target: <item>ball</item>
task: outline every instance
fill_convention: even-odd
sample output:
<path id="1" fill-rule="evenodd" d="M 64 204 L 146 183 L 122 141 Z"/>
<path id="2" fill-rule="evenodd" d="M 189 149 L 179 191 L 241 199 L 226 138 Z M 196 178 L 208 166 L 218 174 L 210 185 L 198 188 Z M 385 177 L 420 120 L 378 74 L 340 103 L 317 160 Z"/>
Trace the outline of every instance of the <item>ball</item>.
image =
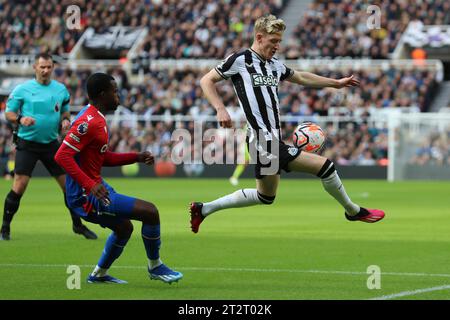
<path id="1" fill-rule="evenodd" d="M 303 122 L 294 130 L 292 138 L 294 146 L 298 147 L 298 148 L 307 152 L 317 153 L 323 148 L 326 138 L 325 134 L 320 126 L 312 122 Z"/>

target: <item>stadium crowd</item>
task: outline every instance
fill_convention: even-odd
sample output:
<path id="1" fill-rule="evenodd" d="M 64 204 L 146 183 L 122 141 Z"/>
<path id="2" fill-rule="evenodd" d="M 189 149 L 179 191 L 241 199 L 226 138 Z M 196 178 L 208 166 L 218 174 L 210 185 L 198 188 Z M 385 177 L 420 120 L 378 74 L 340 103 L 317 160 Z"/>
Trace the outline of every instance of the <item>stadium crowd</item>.
<path id="1" fill-rule="evenodd" d="M 61 67 L 55 68 L 54 78 L 66 85 L 71 94 L 71 106 L 81 106 L 87 103 L 84 89 L 87 78 L 93 71 L 108 71 L 117 81 L 120 91 L 122 111 L 147 117 L 169 115 L 187 115 L 197 118 L 214 115 L 214 111 L 203 97 L 198 80 L 208 70 L 188 68 L 155 71 L 148 61 L 160 58 L 223 58 L 229 53 L 248 46 L 252 37 L 254 19 L 265 12 L 280 13 L 289 0 L 272 0 L 263 2 L 254 0 L 144 0 L 118 0 L 82 1 L 0 0 L 0 54 L 33 54 L 45 51 L 61 56 L 68 54 L 88 26 L 100 33 L 113 24 L 134 27 L 147 26 L 150 34 L 141 45 L 132 68 L 133 74 L 143 74 L 144 79 L 137 84 L 130 83 L 126 72 L 118 67 L 107 70 L 73 69 Z M 314 1 L 289 40 L 282 45 L 281 57 L 290 58 L 327 56 L 334 57 L 344 56 L 355 57 L 388 58 L 408 23 L 419 18 L 424 24 L 450 24 L 450 4 L 444 0 L 409 2 L 399 0 L 382 3 L 381 29 L 367 30 L 366 2 L 358 1 Z M 320 90 L 299 87 L 284 81 L 279 87 L 280 114 L 305 117 L 330 115 L 333 110 L 345 105 L 346 115 L 361 114 L 367 116 L 375 110 L 390 107 L 413 107 L 421 111 L 427 111 L 436 86 L 435 71 L 402 70 L 390 66 L 387 70 L 357 70 L 335 71 L 324 67 L 309 71 L 328 77 L 336 78 L 353 74 L 361 80 L 361 86 L 340 91 L 328 88 Z M 340 128 L 326 127 L 328 137 L 325 154 L 339 164 L 383 164 L 387 154 L 386 132 L 353 123 Z M 166 156 L 171 148 L 170 135 L 173 130 L 173 124 L 151 121 L 151 127 L 142 122 L 136 127 L 120 130 L 114 127 L 111 133 L 111 148 L 118 151 L 139 150 L 151 150 L 156 156 Z M 0 129 L 0 157 L 8 159 L 13 149 L 10 126 L 2 122 Z M 81 14 L 80 29 L 67 30 L 65 9 L 69 4 L 79 5 Z M 219 89 L 226 106 L 236 106 L 237 102 L 230 82 L 225 82 Z M 295 123 L 286 123 L 286 137 L 288 141 L 290 133 Z M 7 96 L 0 99 L 0 112 L 4 111 Z M 350 134 L 355 125 L 358 129 L 354 135 Z M 240 114 L 236 107 L 231 114 Z"/>
<path id="2" fill-rule="evenodd" d="M 247 0 L 148 0 L 142 1 L 130 0 L 71 1 L 43 0 L 0 0 L 0 54 L 34 54 L 44 51 L 63 56 L 70 51 L 87 28 L 92 27 L 98 32 L 103 32 L 108 26 L 117 25 L 149 28 L 148 36 L 139 49 L 136 62 L 147 72 L 149 59 L 166 58 L 212 58 L 221 59 L 231 52 L 247 46 L 252 39 L 253 25 L 256 18 L 267 11 L 277 15 L 283 10 L 288 0 L 271 0 L 267 1 Z M 424 24 L 444 25 L 450 23 L 450 3 L 444 0 L 411 2 L 399 0 L 382 2 L 378 5 L 381 13 L 379 27 L 369 30 L 367 21 L 372 12 L 367 12 L 367 1 L 316 1 L 312 3 L 291 36 L 282 47 L 281 56 L 288 58 L 326 57 L 369 57 L 377 59 L 387 59 L 397 44 L 403 32 L 410 21 L 419 21 Z M 80 9 L 80 28 L 68 30 L 65 20 L 68 16 L 66 9 L 68 5 L 78 5 Z"/>
<path id="3" fill-rule="evenodd" d="M 369 57 L 375 59 L 387 59 L 393 51 L 409 23 L 414 21 L 426 25 L 450 25 L 450 2 L 445 0 L 427 1 L 406 1 L 398 0 L 373 3 L 379 8 L 379 28 L 376 24 L 377 11 L 367 10 L 370 2 L 360 0 L 352 1 L 316 1 L 312 3 L 294 31 L 292 37 L 288 39 L 283 50 L 285 58 L 293 59 L 309 57 Z M 368 28 L 373 23 L 375 28 Z"/>
<path id="4" fill-rule="evenodd" d="M 287 82 L 283 82 L 279 90 L 281 115 L 301 117 L 328 116 L 331 109 L 345 105 L 346 115 L 363 114 L 367 116 L 375 110 L 390 107 L 406 107 L 415 106 L 422 111 L 426 111 L 435 85 L 435 71 L 406 71 L 392 68 L 388 70 L 358 71 L 348 70 L 349 74 L 354 73 L 361 81 L 361 87 L 346 89 L 346 93 L 329 88 L 320 90 L 305 88 L 301 89 Z M 214 110 L 204 98 L 198 82 L 200 78 L 207 70 L 186 68 L 178 69 L 152 71 L 145 75 L 145 80 L 135 85 L 131 84 L 125 71 L 119 68 L 107 70 L 117 81 L 120 91 L 122 113 L 130 115 L 139 115 L 151 120 L 152 116 L 187 115 L 196 119 L 215 115 Z M 360 130 L 351 138 L 350 129 L 343 128 L 330 135 L 326 149 L 327 156 L 342 164 L 378 163 L 386 157 L 385 138 L 384 133 L 365 132 Z M 151 121 L 151 130 L 142 123 L 141 128 L 128 136 L 129 130 L 116 130 L 111 132 L 111 148 L 118 151 L 137 150 L 151 150 L 156 156 L 167 156 L 171 146 L 169 137 L 173 128 L 167 128 L 163 122 Z M 55 67 L 54 79 L 64 83 L 71 94 L 71 106 L 81 107 L 88 102 L 84 90 L 87 78 L 94 70 L 79 68 L 73 70 L 66 67 Z M 230 82 L 223 82 L 219 89 L 226 105 L 235 107 L 229 108 L 234 118 L 241 114 Z M 344 73 L 322 69 L 312 71 L 328 77 L 343 77 Z M 8 142 L 8 134 L 3 140 L 3 159 L 8 158 L 10 149 Z M 287 123 L 286 133 L 290 131 L 297 122 Z M 4 110 L 7 96 L 0 103 L 0 109 Z M 364 132 L 364 137 L 357 136 Z M 3 124 L 2 131 L 7 129 Z"/>
<path id="5" fill-rule="evenodd" d="M 287 0 L 271 0 L 262 2 L 255 0 L 151 0 L 140 1 L 134 0 L 67 1 L 49 0 L 45 1 L 39 0 L 0 0 L 0 54 L 35 54 L 41 52 L 48 52 L 62 56 L 70 52 L 85 30 L 90 27 L 100 34 L 110 26 L 118 25 L 132 27 L 148 27 L 149 35 L 141 48 L 141 57 L 156 58 L 201 58 L 224 57 L 226 50 L 245 46 L 252 38 L 253 24 L 257 17 L 267 12 L 279 14 Z M 80 10 L 80 23 L 79 28 L 67 29 L 66 20 L 70 15 L 65 11 L 69 5 L 77 5 Z"/>
<path id="6" fill-rule="evenodd" d="M 450 166 L 450 128 L 446 131 L 439 133 L 432 133 L 422 138 L 423 140 L 420 146 L 417 147 L 414 155 L 410 158 L 410 163 L 422 166 L 426 164 L 441 166 L 445 165 Z"/>
<path id="7" fill-rule="evenodd" d="M 330 71 L 325 67 L 311 71 L 327 77 L 338 78 L 353 74 L 362 81 L 360 87 L 346 89 L 345 92 L 329 88 L 320 90 L 308 88 L 300 88 L 286 81 L 281 84 L 279 89 L 280 109 L 281 115 L 304 116 L 316 115 L 325 116 L 329 115 L 330 108 L 345 106 L 350 115 L 362 108 L 368 113 L 374 109 L 381 109 L 391 107 L 414 107 L 421 111 L 427 111 L 430 105 L 431 98 L 436 88 L 436 72 L 431 70 L 421 70 L 408 71 L 397 69 L 392 67 L 387 70 L 364 70 L 356 71 L 350 69 L 346 72 Z M 176 114 L 196 116 L 206 116 L 214 114 L 214 110 L 209 106 L 200 89 L 199 80 L 209 69 L 194 69 L 187 67 L 180 69 L 151 71 L 144 76 L 144 81 L 134 85 L 129 82 L 127 74 L 119 68 L 107 70 L 116 80 L 120 89 L 121 105 L 140 115 L 153 115 Z M 86 96 L 84 90 L 86 79 L 94 70 L 79 68 L 75 70 L 57 67 L 55 71 L 55 79 L 65 84 L 71 94 L 71 106 L 81 106 L 87 103 Z M 238 106 L 231 83 L 227 81 L 222 83 L 219 89 L 226 106 Z"/>
<path id="8" fill-rule="evenodd" d="M 370 125 L 366 121 L 358 122 L 326 123 L 321 124 L 327 136 L 325 145 L 321 153 L 339 165 L 372 165 L 385 166 L 388 162 L 388 149 L 387 128 Z M 110 137 L 109 146 L 111 151 L 124 152 L 142 151 L 147 150 L 153 153 L 156 158 L 169 160 L 174 153 L 178 142 L 171 138 L 175 129 L 183 128 L 188 130 L 194 139 L 194 126 L 193 122 L 170 121 L 139 121 L 135 123 L 130 120 L 115 122 L 110 123 Z M 450 150 L 448 142 L 450 135 L 441 134 L 424 137 L 424 142 L 416 148 L 415 154 L 411 156 L 410 163 L 421 165 L 450 165 Z M 12 127 L 4 121 L 0 121 L 0 153 L 1 163 L 7 164 L 13 158 L 15 146 L 12 142 Z M 224 135 L 217 132 L 218 140 L 212 141 L 203 140 L 201 145 L 205 148 L 210 148 L 230 152 L 226 147 L 226 141 Z M 292 133 L 298 122 L 283 122 L 283 140 L 287 143 L 292 144 Z M 238 153 L 241 148 L 236 141 L 233 152 Z M 210 123 L 203 128 L 218 128 L 214 123 Z M 191 140 L 191 151 L 195 153 L 194 140 Z M 219 153 L 217 157 L 225 159 L 226 153 Z M 3 173 L 6 174 L 12 169 L 5 167 Z M 213 148 L 213 144 L 219 147 Z"/>

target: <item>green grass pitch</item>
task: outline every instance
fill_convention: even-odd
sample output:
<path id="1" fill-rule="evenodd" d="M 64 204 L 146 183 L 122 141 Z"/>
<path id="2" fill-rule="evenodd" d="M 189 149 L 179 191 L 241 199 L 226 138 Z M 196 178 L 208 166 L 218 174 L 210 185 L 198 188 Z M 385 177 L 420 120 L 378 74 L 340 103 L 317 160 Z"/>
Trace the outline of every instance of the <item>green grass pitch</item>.
<path id="1" fill-rule="evenodd" d="M 135 230 L 124 252 L 111 269 L 110 274 L 128 281 L 127 285 L 91 285 L 84 281 L 98 259 L 109 231 L 96 225 L 89 225 L 99 236 L 98 241 L 87 240 L 71 232 L 71 223 L 57 184 L 51 178 L 33 178 L 12 224 L 12 241 L 0 241 L 0 299 L 7 299 L 229 299 L 265 299 L 282 300 L 315 299 L 369 299 L 381 297 L 395 299 L 448 299 L 450 295 L 450 206 L 448 182 L 400 182 L 345 180 L 345 187 L 354 201 L 367 207 L 385 209 L 387 216 L 383 221 L 373 224 L 345 221 L 342 208 L 323 190 L 319 180 L 282 180 L 275 204 L 271 206 L 257 206 L 223 211 L 206 218 L 198 234 L 191 233 L 189 225 L 188 204 L 191 200 L 208 201 L 235 190 L 226 179 L 191 180 L 171 179 L 106 179 L 117 191 L 153 202 L 159 207 L 162 225 L 162 241 L 161 255 L 164 262 L 183 273 L 185 277 L 179 283 L 168 285 L 158 281 L 149 281 L 146 270 L 146 257 L 140 234 L 140 222 L 133 222 Z M 81 272 L 81 289 L 67 289 L 67 265 L 79 265 Z M 380 289 L 369 289 L 367 269 L 371 264 L 381 268 Z M 0 194 L 4 197 L 12 185 L 10 181 L 2 181 Z M 254 180 L 243 180 L 239 187 L 254 187 Z"/>

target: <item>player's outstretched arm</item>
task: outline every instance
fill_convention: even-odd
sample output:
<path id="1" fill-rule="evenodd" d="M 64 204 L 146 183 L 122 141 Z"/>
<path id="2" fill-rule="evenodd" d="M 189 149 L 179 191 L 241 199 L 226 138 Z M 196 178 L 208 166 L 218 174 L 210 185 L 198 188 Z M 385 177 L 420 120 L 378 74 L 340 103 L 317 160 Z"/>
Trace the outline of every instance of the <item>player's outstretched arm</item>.
<path id="1" fill-rule="evenodd" d="M 213 69 L 201 78 L 200 84 L 204 94 L 207 99 L 216 110 L 217 114 L 217 119 L 221 127 L 226 128 L 231 128 L 232 126 L 231 118 L 226 109 L 224 104 L 217 91 L 215 84 L 223 79 L 218 73 L 215 69 Z"/>
<path id="2" fill-rule="evenodd" d="M 288 81 L 308 87 L 320 88 L 329 87 L 340 89 L 346 87 L 359 86 L 361 82 L 352 75 L 349 77 L 339 79 L 335 79 L 324 77 L 308 72 L 294 71 L 294 74 L 286 80 Z"/>
<path id="3" fill-rule="evenodd" d="M 106 151 L 104 157 L 103 166 L 107 166 L 109 167 L 126 165 L 131 164 L 138 162 L 138 153 L 134 152 L 130 153 L 118 153 L 114 152 Z"/>
<path id="4" fill-rule="evenodd" d="M 154 158 L 152 154 L 148 151 L 138 153 L 132 152 L 134 153 L 118 153 L 107 151 L 104 159 L 103 166 L 119 166 L 132 164 L 137 162 L 144 163 L 151 166 L 154 162 Z"/>

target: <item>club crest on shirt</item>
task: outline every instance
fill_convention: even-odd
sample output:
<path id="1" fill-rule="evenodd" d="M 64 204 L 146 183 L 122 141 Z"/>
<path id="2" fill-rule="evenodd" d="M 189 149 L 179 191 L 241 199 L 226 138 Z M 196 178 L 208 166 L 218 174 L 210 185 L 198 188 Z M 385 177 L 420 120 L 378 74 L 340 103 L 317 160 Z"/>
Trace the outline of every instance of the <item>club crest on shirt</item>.
<path id="1" fill-rule="evenodd" d="M 55 112 L 59 112 L 60 108 L 59 110 L 59 105 L 60 104 L 56 103 L 55 108 Z"/>
<path id="2" fill-rule="evenodd" d="M 83 135 L 87 133 L 88 129 L 88 123 L 86 122 L 82 122 L 84 123 L 79 124 L 77 128 L 77 132 L 81 135 Z"/>

